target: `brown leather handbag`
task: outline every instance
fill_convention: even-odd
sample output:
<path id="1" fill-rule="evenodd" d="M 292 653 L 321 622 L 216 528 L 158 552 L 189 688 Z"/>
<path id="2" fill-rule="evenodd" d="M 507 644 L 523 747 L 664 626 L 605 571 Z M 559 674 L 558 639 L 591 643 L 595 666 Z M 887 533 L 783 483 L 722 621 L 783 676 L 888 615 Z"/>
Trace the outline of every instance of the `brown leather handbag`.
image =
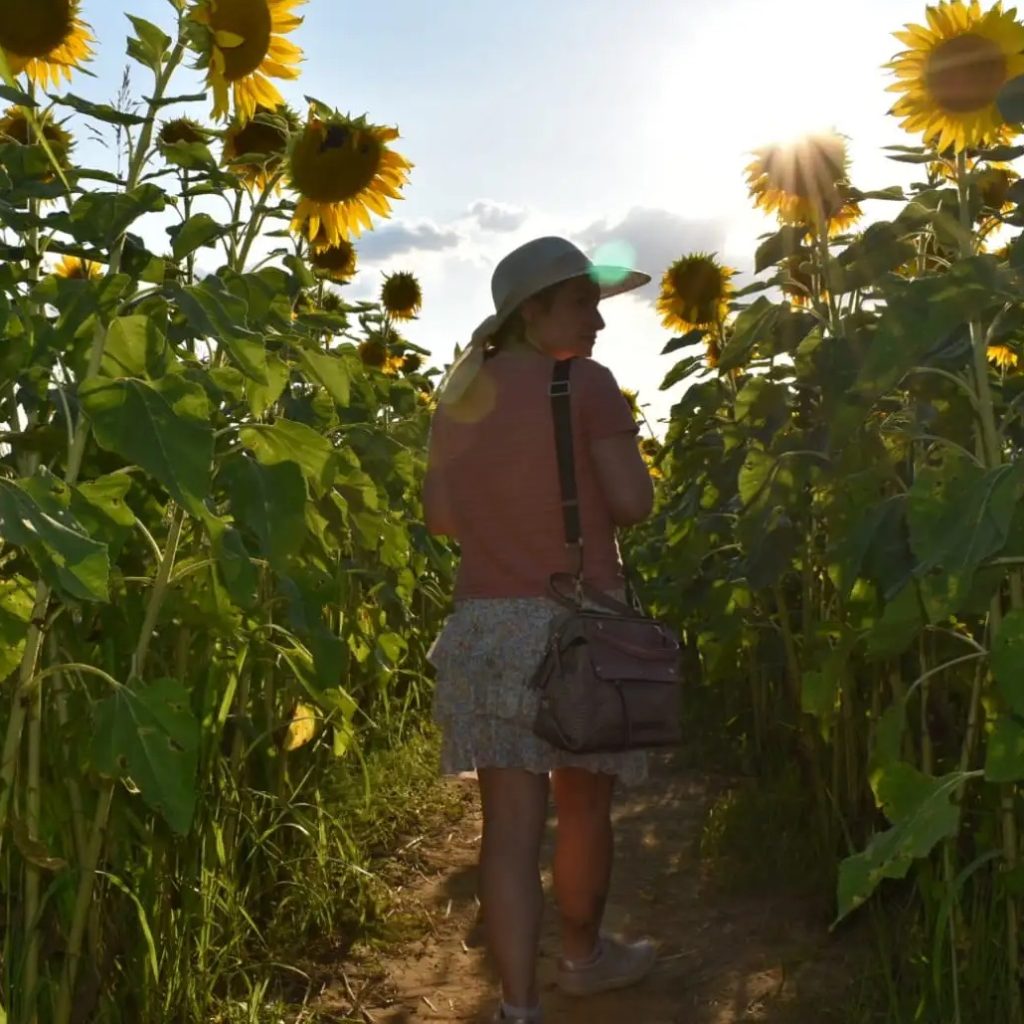
<path id="1" fill-rule="evenodd" d="M 553 620 L 543 658 L 529 685 L 540 695 L 533 727 L 534 733 L 556 747 L 576 754 L 672 746 L 681 740 L 680 647 L 678 636 L 669 626 L 583 583 L 583 540 L 581 534 L 571 424 L 570 387 L 571 359 L 555 363 L 551 392 L 566 544 L 577 549 L 576 575 L 561 573 L 550 577 L 551 595 L 568 609 Z"/>

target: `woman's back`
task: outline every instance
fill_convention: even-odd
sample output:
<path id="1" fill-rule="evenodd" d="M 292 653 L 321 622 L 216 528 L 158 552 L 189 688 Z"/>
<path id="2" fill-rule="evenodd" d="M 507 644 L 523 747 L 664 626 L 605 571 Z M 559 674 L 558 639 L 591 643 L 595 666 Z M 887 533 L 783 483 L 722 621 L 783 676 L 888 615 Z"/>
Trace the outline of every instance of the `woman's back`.
<path id="1" fill-rule="evenodd" d="M 440 406 L 431 429 L 430 471 L 447 507 L 451 531 L 461 545 L 461 559 L 454 597 L 526 597 L 546 595 L 550 574 L 576 569 L 565 542 L 549 388 L 555 360 L 532 350 L 502 351 L 486 362 L 469 393 L 457 406 Z M 604 590 L 615 590 L 623 584 L 612 515 L 595 471 L 590 449 L 593 442 L 618 434 L 635 434 L 637 429 L 628 406 L 609 370 L 590 358 L 576 358 L 573 363 L 570 380 L 575 461 L 584 549 L 584 568 L 587 581 Z"/>

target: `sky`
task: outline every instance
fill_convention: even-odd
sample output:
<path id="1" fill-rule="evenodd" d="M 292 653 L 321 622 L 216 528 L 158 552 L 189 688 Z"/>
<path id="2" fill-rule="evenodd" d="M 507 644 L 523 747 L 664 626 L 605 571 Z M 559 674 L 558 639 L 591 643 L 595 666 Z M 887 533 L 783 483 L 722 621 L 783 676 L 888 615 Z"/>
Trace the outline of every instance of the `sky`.
<path id="1" fill-rule="evenodd" d="M 632 5 L 618 0 L 391 0 L 379 4 L 308 0 L 302 26 L 290 37 L 306 54 L 299 80 L 277 83 L 288 102 L 302 110 L 305 95 L 401 131 L 395 148 L 416 165 L 394 216 L 357 242 L 361 270 L 346 292 L 354 299 L 375 296 L 385 271 L 412 270 L 424 285 L 424 311 L 403 333 L 442 366 L 492 308 L 489 284 L 492 267 L 508 250 L 537 235 L 564 234 L 593 255 L 604 243 L 628 243 L 636 265 L 655 279 L 646 289 L 602 304 L 606 325 L 593 356 L 611 368 L 622 386 L 637 389 L 655 428 L 686 387 L 658 388 L 675 357 L 658 354 L 670 337 L 653 308 L 659 279 L 671 261 L 693 251 L 711 251 L 740 271 L 749 271 L 758 236 L 775 229 L 774 222 L 752 209 L 743 176 L 752 148 L 816 129 L 834 129 L 850 137 L 852 183 L 865 190 L 908 182 L 911 170 L 887 159 L 881 146 L 916 143 L 887 112 L 894 97 L 884 89 L 893 80 L 882 66 L 902 47 L 890 33 L 925 16 L 922 0 L 858 0 L 856 9 L 846 0 L 646 0 Z M 127 62 L 124 52 L 128 10 L 172 30 L 174 14 L 167 0 L 83 0 L 82 11 L 98 40 L 91 78 L 78 75 L 70 89 L 88 99 L 108 101 L 116 94 Z M 203 88 L 198 72 L 184 70 L 176 94 Z M 133 91 L 145 95 L 149 85 L 142 68 L 133 64 Z M 85 141 L 82 157 L 112 159 Z M 207 116 L 209 108 L 197 103 L 189 114 Z"/>

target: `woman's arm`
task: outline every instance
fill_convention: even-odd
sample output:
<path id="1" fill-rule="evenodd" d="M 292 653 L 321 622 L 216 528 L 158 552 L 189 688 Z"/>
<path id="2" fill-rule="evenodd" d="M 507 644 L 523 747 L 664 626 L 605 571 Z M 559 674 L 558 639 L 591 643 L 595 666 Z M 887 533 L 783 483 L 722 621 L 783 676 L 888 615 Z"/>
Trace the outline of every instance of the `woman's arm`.
<path id="1" fill-rule="evenodd" d="M 654 493 L 650 473 L 642 457 L 634 433 L 620 433 L 592 441 L 590 445 L 591 455 L 596 475 L 610 510 L 614 523 L 618 526 L 629 526 L 645 520 L 652 512 Z"/>

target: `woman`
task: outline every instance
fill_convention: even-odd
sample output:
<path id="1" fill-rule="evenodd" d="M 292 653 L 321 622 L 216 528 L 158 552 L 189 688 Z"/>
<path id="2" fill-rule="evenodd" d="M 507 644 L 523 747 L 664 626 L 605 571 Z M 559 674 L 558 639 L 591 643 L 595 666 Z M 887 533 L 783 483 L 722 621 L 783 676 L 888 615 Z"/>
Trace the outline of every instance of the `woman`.
<path id="1" fill-rule="evenodd" d="M 455 609 L 429 653 L 438 675 L 434 714 L 442 730 L 442 769 L 447 775 L 477 770 L 484 821 L 479 886 L 488 945 L 502 982 L 502 1001 L 497 1020 L 537 1023 L 541 1018 L 535 969 L 543 903 L 539 865 L 550 778 L 559 823 L 552 871 L 563 940 L 557 980 L 562 991 L 579 996 L 631 984 L 650 971 L 656 955 L 650 942 L 625 943 L 600 931 L 612 864 L 611 799 L 616 778 L 631 784 L 645 777 L 646 765 L 642 752 L 568 755 L 535 736 L 530 727 L 537 700 L 526 684 L 541 658 L 551 620 L 561 609 L 547 594 L 551 574 L 576 570 L 565 543 L 549 388 L 555 360 L 574 358 L 569 379 L 586 583 L 621 597 L 624 583 L 614 529 L 642 521 L 652 510 L 652 483 L 636 444 L 637 427 L 611 371 L 589 358 L 604 322 L 598 310 L 599 299 L 645 285 L 649 276 L 619 268 L 595 267 L 579 249 L 563 239 L 545 236 L 521 246 L 498 263 L 491 280 L 495 312 L 481 324 L 440 385 L 438 408 L 432 423 L 424 502 L 428 529 L 457 539 L 462 554 L 455 589 Z"/>

